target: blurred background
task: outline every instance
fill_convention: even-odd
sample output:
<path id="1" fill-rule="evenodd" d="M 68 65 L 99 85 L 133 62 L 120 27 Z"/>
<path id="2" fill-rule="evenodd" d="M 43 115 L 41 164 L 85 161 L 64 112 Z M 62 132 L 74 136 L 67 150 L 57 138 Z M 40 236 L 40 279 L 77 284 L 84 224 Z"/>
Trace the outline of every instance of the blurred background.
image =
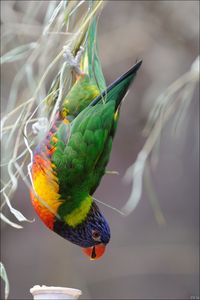
<path id="1" fill-rule="evenodd" d="M 29 191 L 21 181 L 13 202 L 16 208 L 23 212 L 25 216 L 31 219 L 36 218 L 33 224 L 25 223 L 23 229 L 18 230 L 3 224 L 1 232 L 1 258 L 7 270 L 11 289 L 9 299 L 33 299 L 28 290 L 35 284 L 74 287 L 82 290 L 82 299 L 192 299 L 198 299 L 199 295 L 199 171 L 198 144 L 199 92 L 197 88 L 182 125 L 178 127 L 176 134 L 173 133 L 173 117 L 162 132 L 160 143 L 159 162 L 151 173 L 157 197 L 166 220 L 166 225 L 159 225 L 156 221 L 148 196 L 148 191 L 143 190 L 142 199 L 131 215 L 124 217 L 108 208 L 100 205 L 110 224 L 112 237 L 106 253 L 100 261 L 89 261 L 82 253 L 80 248 L 75 246 L 48 230 L 37 217 L 29 200 Z M 108 169 L 119 171 L 119 175 L 105 175 L 96 193 L 96 198 L 120 209 L 126 202 L 131 192 L 131 185 L 125 184 L 122 179 L 127 169 L 135 160 L 144 142 L 142 132 L 150 110 L 155 99 L 175 80 L 189 69 L 199 52 L 199 1 L 108 1 L 103 10 L 98 25 L 98 33 L 99 49 L 106 81 L 110 83 L 135 63 L 136 59 L 143 59 L 143 64 L 122 108 L 120 120 Z M 19 43 L 34 41 L 41 35 L 43 28 L 43 18 L 49 1 L 2 1 L 1 21 L 2 35 L 20 29 L 20 22 L 29 23 L 23 18 L 27 8 L 31 3 L 33 12 L 40 2 L 40 17 L 34 20 L 33 26 L 19 37 Z M 6 100 L 9 92 L 13 76 L 17 71 L 18 65 L 5 64 L 2 68 L 2 114 L 7 104 Z M 4 47 L 4 51 L 11 49 L 8 42 Z"/>

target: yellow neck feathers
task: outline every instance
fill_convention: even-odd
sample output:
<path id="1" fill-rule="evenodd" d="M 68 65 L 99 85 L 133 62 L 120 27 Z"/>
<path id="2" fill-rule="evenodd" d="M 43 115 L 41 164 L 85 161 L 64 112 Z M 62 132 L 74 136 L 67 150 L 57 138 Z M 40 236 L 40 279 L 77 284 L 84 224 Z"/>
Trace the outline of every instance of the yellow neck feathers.
<path id="1" fill-rule="evenodd" d="M 65 217 L 64 216 L 64 221 L 70 226 L 74 227 L 83 222 L 85 219 L 91 207 L 93 201 L 91 196 L 87 196 L 82 202 L 80 206 L 73 211 L 73 212 L 69 214 Z"/>

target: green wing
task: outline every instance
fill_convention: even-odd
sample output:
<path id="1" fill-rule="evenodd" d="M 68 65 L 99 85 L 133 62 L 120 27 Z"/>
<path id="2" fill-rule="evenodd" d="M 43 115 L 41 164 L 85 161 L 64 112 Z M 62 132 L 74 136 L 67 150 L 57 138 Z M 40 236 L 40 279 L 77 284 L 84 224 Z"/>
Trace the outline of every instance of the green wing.
<path id="1" fill-rule="evenodd" d="M 60 171 L 58 175 L 62 194 L 66 196 L 70 195 L 76 190 L 76 186 L 81 184 L 82 189 L 83 187 L 90 188 L 89 184 L 85 187 L 85 182 L 88 181 L 88 175 L 94 172 L 96 166 L 103 152 L 113 125 L 113 119 L 115 107 L 114 107 L 113 103 L 108 103 L 104 105 L 98 105 L 94 107 L 87 107 L 75 120 L 72 126 L 69 140 L 66 146 L 63 140 L 59 139 L 56 145 L 56 149 L 52 157 L 52 161 Z M 59 131 L 57 135 L 59 135 Z"/>
<path id="2" fill-rule="evenodd" d="M 53 163 L 56 167 L 59 185 L 59 193 L 62 199 L 66 200 L 68 204 L 63 212 L 65 214 L 77 207 L 86 196 L 95 190 L 103 174 L 108 161 L 112 143 L 111 135 L 113 123 L 113 119 L 115 108 L 112 102 L 105 104 L 86 108 L 75 120 L 72 126 L 69 141 L 65 147 L 63 140 L 57 142 L 56 149 L 51 159 Z"/>

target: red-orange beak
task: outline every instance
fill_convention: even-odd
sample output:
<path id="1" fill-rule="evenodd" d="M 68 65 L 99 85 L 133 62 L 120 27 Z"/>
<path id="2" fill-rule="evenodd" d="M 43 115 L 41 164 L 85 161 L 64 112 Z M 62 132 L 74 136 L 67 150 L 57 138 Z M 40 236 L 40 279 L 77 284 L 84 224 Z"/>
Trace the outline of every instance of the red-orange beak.
<path id="1" fill-rule="evenodd" d="M 105 248 L 106 248 L 104 244 L 100 244 L 90 247 L 86 248 L 82 248 L 83 252 L 88 256 L 89 256 L 91 260 L 95 260 L 100 258 L 104 253 L 105 252 Z"/>

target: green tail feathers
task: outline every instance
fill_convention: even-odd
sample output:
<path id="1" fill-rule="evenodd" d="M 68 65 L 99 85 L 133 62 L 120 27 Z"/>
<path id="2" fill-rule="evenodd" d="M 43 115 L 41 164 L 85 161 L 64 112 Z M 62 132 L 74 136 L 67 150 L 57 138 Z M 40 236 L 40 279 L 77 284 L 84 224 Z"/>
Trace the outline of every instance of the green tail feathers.
<path id="1" fill-rule="evenodd" d="M 99 57 L 98 51 L 97 36 L 97 21 L 95 16 L 91 22 L 88 32 L 87 41 L 87 46 L 85 54 L 83 60 L 84 68 L 83 66 L 83 71 L 88 75 L 91 80 L 95 82 L 101 92 L 102 92 L 106 89 L 106 85 L 102 70 L 101 63 Z"/>

